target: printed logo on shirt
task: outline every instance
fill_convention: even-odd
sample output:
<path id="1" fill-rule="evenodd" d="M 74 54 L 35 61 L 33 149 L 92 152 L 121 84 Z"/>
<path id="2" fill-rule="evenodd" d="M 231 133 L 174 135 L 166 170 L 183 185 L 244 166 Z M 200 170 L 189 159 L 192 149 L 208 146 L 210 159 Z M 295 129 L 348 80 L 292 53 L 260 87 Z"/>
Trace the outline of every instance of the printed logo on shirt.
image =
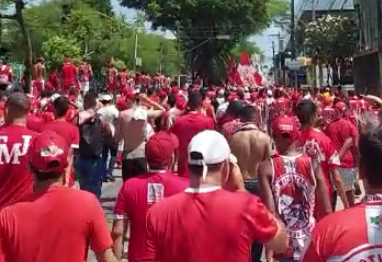
<path id="1" fill-rule="evenodd" d="M 147 203 L 152 204 L 157 202 L 164 198 L 164 188 L 163 184 L 159 183 L 148 183 L 147 194 Z"/>
<path id="2" fill-rule="evenodd" d="M 27 152 L 31 142 L 32 136 L 27 135 L 23 135 L 22 138 L 22 142 L 18 143 L 15 143 L 9 148 L 7 144 L 8 140 L 8 136 L 0 136 L 0 165 L 7 164 L 20 164 L 20 157 L 24 156 Z"/>
<path id="3" fill-rule="evenodd" d="M 342 256 L 336 256 L 328 259 L 327 261 L 330 262 L 377 262 L 382 261 L 382 246 L 380 245 L 373 245 L 367 244 L 355 248 L 346 254 Z"/>
<path id="4" fill-rule="evenodd" d="M 299 259 L 303 251 L 304 251 L 305 243 L 315 223 L 314 219 L 312 218 L 314 206 L 315 197 L 314 193 L 315 189 L 313 185 L 306 179 L 304 175 L 297 173 L 296 166 L 296 161 L 292 160 L 284 160 L 284 167 L 286 172 L 277 178 L 273 183 L 273 190 L 275 195 L 278 211 L 282 220 L 285 222 L 289 239 L 289 252 L 293 254 L 294 259 Z M 289 187 L 296 187 L 299 189 L 293 190 L 296 194 L 292 195 L 287 194 L 288 190 L 283 190 Z"/>

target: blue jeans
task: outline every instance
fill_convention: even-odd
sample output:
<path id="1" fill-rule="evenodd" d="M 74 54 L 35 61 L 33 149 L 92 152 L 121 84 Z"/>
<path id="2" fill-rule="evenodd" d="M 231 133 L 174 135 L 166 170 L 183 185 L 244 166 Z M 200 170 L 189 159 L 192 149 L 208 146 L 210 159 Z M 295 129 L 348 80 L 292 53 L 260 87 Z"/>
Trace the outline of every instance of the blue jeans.
<path id="1" fill-rule="evenodd" d="M 263 245 L 262 245 L 258 243 L 253 243 L 251 246 L 251 262 L 261 262 L 261 258 L 263 249 Z M 250 193 L 254 195 L 259 196 L 259 183 L 257 179 L 249 179 L 244 181 L 244 185 L 246 190 Z"/>
<path id="2" fill-rule="evenodd" d="M 118 144 L 114 145 L 108 146 L 110 145 L 105 145 L 102 152 L 102 161 L 103 177 L 105 178 L 108 176 L 112 176 L 114 167 L 116 161 L 116 157 L 118 152 Z M 110 152 L 110 159 L 108 163 L 109 154 Z"/>
<path id="3" fill-rule="evenodd" d="M 102 157 L 94 158 L 83 158 L 79 156 L 75 163 L 75 168 L 78 175 L 79 182 L 81 190 L 84 190 L 95 194 L 98 199 L 102 198 L 101 197 L 101 193 L 103 173 L 102 166 Z"/>

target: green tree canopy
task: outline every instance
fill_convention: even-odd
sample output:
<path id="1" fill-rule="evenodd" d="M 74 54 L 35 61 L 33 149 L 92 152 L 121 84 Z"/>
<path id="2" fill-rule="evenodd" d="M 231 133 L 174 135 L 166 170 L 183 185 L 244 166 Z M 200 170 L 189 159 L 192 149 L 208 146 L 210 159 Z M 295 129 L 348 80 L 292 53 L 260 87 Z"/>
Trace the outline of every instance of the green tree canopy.
<path id="1" fill-rule="evenodd" d="M 216 81 L 220 80 L 225 73 L 225 67 L 231 50 L 235 47 L 236 43 L 244 40 L 249 36 L 259 32 L 267 27 L 280 12 L 275 9 L 272 3 L 279 2 L 283 2 L 278 0 L 243 0 L 239 1 L 225 0 L 198 0 L 190 1 L 168 0 L 121 0 L 122 5 L 144 11 L 149 21 L 152 22 L 154 28 L 164 28 L 174 32 L 180 43 L 182 48 L 184 57 L 191 68 L 191 71 L 197 72 L 202 76 Z"/>
<path id="2" fill-rule="evenodd" d="M 135 26 L 127 22 L 124 17 L 115 15 L 108 17 L 84 1 L 74 1 L 71 5 L 71 13 L 64 23 L 62 19 L 63 11 L 61 6 L 68 1 L 62 0 L 46 0 L 32 5 L 27 5 L 24 11 L 25 20 L 31 37 L 34 57 L 45 56 L 50 67 L 55 67 L 62 57 L 68 52 L 79 59 L 85 57 L 90 58 L 96 75 L 100 74 L 102 69 L 111 58 L 126 65 L 129 70 L 134 70 L 134 64 Z M 169 74 L 176 74 L 178 64 L 176 42 L 155 34 L 149 33 L 140 29 L 138 33 L 138 56 L 142 58 L 143 63 L 140 69 L 149 73 L 156 73 L 159 68 L 159 60 L 160 54 L 159 49 L 161 44 L 165 47 L 163 51 L 162 67 L 163 71 Z M 25 49 L 20 31 L 16 22 L 12 20 L 4 21 L 3 30 L 2 45 L 10 50 L 11 55 L 10 59 L 14 61 L 23 61 Z M 57 49 L 54 43 L 58 44 Z M 78 55 L 77 48 L 80 51 Z"/>

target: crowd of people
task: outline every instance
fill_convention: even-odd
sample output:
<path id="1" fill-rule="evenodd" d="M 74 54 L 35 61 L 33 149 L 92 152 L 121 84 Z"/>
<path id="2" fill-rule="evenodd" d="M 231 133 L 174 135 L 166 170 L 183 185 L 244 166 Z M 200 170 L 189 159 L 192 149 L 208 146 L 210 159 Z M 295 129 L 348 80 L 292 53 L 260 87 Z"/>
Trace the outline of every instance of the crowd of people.
<path id="1" fill-rule="evenodd" d="M 29 95 L 18 89 L 2 91 L 0 101 L 0 261 L 10 262 L 85 261 L 89 246 L 100 262 L 121 261 L 126 237 L 129 231 L 128 261 L 194 262 L 233 261 L 243 262 L 276 261 L 284 262 L 365 261 L 382 261 L 381 244 L 382 194 L 381 187 L 382 131 L 380 110 L 382 99 L 371 95 L 357 96 L 351 90 L 347 94 L 339 88 L 315 90 L 274 87 L 185 86 L 153 85 L 145 86 L 135 83 L 116 92 L 110 88 L 108 93 L 98 94 L 84 87 L 81 92 L 71 86 L 60 90 L 42 87 L 37 93 Z M 100 204 L 103 182 L 114 182 L 113 170 L 121 165 L 123 184 L 116 198 L 111 235 Z M 361 189 L 361 178 L 366 196 L 356 205 L 357 195 Z M 342 202 L 344 210 L 337 210 L 337 198 Z"/>

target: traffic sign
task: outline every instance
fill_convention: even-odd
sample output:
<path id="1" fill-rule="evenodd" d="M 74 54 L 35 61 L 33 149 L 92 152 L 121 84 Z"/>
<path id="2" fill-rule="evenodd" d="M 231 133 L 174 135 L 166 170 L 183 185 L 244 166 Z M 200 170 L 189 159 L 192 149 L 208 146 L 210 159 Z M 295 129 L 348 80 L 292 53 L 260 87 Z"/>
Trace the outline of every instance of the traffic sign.
<path id="1" fill-rule="evenodd" d="M 301 66 L 299 62 L 300 61 L 294 60 L 293 60 L 289 62 L 288 61 L 287 66 L 288 68 L 293 71 L 297 71 L 300 70 Z"/>
<path id="2" fill-rule="evenodd" d="M 136 66 L 142 66 L 142 59 L 140 57 L 136 57 Z"/>

